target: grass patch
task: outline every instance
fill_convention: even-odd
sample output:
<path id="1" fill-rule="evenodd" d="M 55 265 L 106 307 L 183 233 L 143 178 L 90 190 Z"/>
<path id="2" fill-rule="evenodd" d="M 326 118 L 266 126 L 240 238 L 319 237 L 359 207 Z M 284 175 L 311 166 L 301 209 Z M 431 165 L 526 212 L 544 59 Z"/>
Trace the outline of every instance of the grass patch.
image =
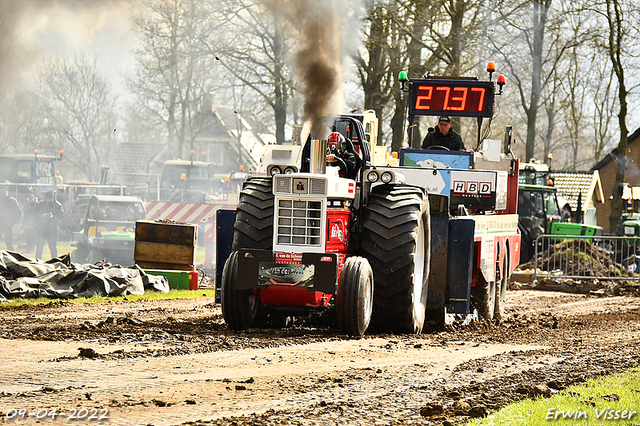
<path id="1" fill-rule="evenodd" d="M 508 405 L 499 411 L 481 419 L 475 419 L 468 423 L 469 426 L 483 425 L 487 426 L 498 425 L 526 426 L 559 425 L 601 425 L 605 424 L 618 425 L 636 425 L 640 423 L 640 369 L 634 368 L 623 372 L 590 380 L 584 384 L 572 386 L 549 398 L 541 398 L 525 400 Z"/>
<path id="2" fill-rule="evenodd" d="M 132 302 L 140 300 L 160 300 L 183 299 L 193 299 L 215 297 L 215 289 L 181 290 L 173 289 L 166 293 L 162 293 L 155 291 L 148 290 L 142 295 L 134 295 L 107 297 L 97 295 L 89 298 L 58 299 L 42 297 L 38 298 L 20 299 L 12 299 L 5 302 L 0 302 L 0 308 L 6 308 L 19 307 L 27 305 L 40 305 L 53 304 L 62 302 L 67 303 L 101 303 L 113 301 L 114 302 Z"/>

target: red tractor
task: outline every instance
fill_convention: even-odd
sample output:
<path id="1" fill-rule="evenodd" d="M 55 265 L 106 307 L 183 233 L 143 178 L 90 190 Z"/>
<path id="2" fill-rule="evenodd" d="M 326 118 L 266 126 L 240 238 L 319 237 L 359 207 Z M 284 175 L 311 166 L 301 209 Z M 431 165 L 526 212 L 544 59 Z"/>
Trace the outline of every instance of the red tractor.
<path id="1" fill-rule="evenodd" d="M 303 150 L 301 172 L 249 179 L 244 185 L 236 212 L 232 252 L 225 264 L 221 282 L 223 316 L 228 325 L 236 331 L 262 325 L 271 313 L 298 314 L 305 310 L 335 308 L 340 328 L 349 335 L 363 335 L 372 319 L 381 326 L 400 332 L 416 333 L 421 331 L 425 318 L 429 264 L 429 207 L 424 189 L 396 183 L 396 174 L 392 171 L 376 171 L 371 165 L 370 152 L 361 123 L 352 117 L 343 116 L 336 119 L 331 128 L 345 136 L 348 150 L 357 155 L 359 170 L 355 180 L 339 177 L 337 168 L 329 167 L 325 172 L 326 141 L 309 139 Z"/>

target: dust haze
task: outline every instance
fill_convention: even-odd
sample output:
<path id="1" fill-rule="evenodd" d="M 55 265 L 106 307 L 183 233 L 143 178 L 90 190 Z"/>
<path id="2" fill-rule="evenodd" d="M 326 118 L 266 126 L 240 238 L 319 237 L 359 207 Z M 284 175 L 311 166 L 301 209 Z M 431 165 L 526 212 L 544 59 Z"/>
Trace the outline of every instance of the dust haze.
<path id="1" fill-rule="evenodd" d="M 86 50 L 88 54 L 97 56 L 99 60 L 111 65 L 110 74 L 125 70 L 116 70 L 115 59 L 124 53 L 122 47 L 131 42 L 127 40 L 130 33 L 130 17 L 133 9 L 141 5 L 142 0 L 20 0 L 0 0 L 0 91 L 34 82 L 37 67 L 45 60 L 54 56 L 60 56 L 74 50 L 82 51 Z M 108 33 L 117 35 L 110 38 L 104 34 Z"/>

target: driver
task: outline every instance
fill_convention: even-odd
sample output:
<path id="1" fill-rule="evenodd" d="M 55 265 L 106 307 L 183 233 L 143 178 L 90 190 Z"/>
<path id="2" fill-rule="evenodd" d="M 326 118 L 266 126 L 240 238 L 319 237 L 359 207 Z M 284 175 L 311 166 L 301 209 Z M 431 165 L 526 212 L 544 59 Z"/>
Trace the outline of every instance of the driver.
<path id="1" fill-rule="evenodd" d="M 346 141 L 343 135 L 338 132 L 332 132 L 328 137 L 328 144 L 329 152 L 326 158 L 327 164 L 335 167 L 339 167 L 340 171 L 340 176 L 350 179 L 356 179 L 357 173 L 357 164 L 356 154 L 348 151 L 346 148 Z"/>
<path id="2" fill-rule="evenodd" d="M 458 133 L 452 130 L 451 120 L 449 116 L 439 116 L 438 124 L 434 131 L 427 134 L 422 143 L 422 149 L 426 149 L 430 147 L 443 147 L 453 151 L 464 150 L 465 147 L 461 137 Z"/>

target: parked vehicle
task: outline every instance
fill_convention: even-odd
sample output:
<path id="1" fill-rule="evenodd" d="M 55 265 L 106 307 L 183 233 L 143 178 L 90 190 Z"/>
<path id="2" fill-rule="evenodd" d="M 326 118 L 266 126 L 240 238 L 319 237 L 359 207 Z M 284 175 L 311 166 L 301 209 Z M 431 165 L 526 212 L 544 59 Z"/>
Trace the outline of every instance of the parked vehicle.
<path id="1" fill-rule="evenodd" d="M 85 217 L 82 223 L 82 231 L 74 234 L 74 241 L 76 248 L 72 253 L 72 260 L 81 263 L 94 263 L 104 260 L 110 263 L 130 266 L 134 263 L 133 259 L 135 235 L 135 221 L 145 219 L 145 204 L 139 197 L 131 196 L 97 195 L 92 195 L 87 206 Z"/>
<path id="2" fill-rule="evenodd" d="M 6 154 L 0 155 L 0 184 L 6 185 L 12 196 L 16 197 L 21 204 L 24 204 L 28 195 L 33 194 L 38 197 L 43 198 L 45 192 L 51 191 L 57 194 L 58 184 L 55 171 L 55 162 L 61 158 L 62 151 L 59 156 L 41 155 L 36 152 L 33 154 Z"/>
<path id="3" fill-rule="evenodd" d="M 602 235 L 602 227 L 569 222 L 560 205 L 556 190 L 553 186 L 519 184 L 519 193 L 518 211 L 519 219 L 518 226 L 521 233 L 522 245 L 520 263 L 527 263 L 534 255 L 538 237 L 544 234 L 557 235 L 566 235 L 587 236 Z M 538 252 L 545 248 L 540 246 Z"/>

